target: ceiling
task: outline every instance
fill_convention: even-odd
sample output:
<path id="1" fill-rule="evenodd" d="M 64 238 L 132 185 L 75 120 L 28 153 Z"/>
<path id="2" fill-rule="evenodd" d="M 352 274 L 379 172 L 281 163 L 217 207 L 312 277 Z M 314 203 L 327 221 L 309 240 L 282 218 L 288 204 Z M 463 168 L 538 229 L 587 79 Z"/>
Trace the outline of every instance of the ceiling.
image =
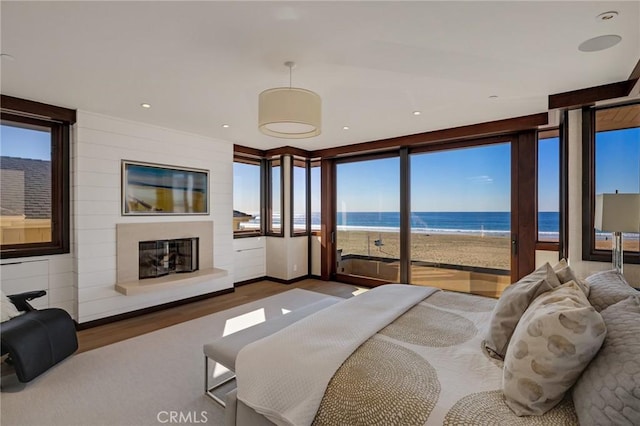
<path id="1" fill-rule="evenodd" d="M 547 95 L 628 79 L 640 56 L 640 2 L 265 2 L 162 2 L 158 1 L 122 2 L 0 2 L 1 52 L 14 57 L 1 59 L 1 89 L 4 94 L 200 134 L 259 149 L 268 149 L 287 145 L 312 150 L 448 128 L 547 111 Z M 258 94 L 268 88 L 288 85 L 289 73 L 283 62 L 296 61 L 292 85 L 312 90 L 322 96 L 323 122 L 321 136 L 301 140 L 279 139 L 263 135 L 257 130 Z M 587 53 L 577 50 L 582 41 L 607 33 L 620 35 L 623 41 L 608 50 Z M 614 20 L 600 21 L 595 16 L 612 9 L 620 13 Z M 148 110 L 140 107 L 141 102 L 153 105 Z"/>

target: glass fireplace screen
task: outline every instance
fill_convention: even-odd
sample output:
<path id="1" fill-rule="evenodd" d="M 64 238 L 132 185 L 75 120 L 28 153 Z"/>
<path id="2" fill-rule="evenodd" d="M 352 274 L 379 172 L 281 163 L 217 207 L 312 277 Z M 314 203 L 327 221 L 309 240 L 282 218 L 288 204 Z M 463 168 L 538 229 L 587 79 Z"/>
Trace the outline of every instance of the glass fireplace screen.
<path id="1" fill-rule="evenodd" d="M 189 238 L 166 240 L 144 241 L 139 242 L 139 279 L 154 278 L 174 273 L 179 273 L 192 272 L 199 269 L 198 256 L 198 249 L 199 239 L 196 237 Z"/>

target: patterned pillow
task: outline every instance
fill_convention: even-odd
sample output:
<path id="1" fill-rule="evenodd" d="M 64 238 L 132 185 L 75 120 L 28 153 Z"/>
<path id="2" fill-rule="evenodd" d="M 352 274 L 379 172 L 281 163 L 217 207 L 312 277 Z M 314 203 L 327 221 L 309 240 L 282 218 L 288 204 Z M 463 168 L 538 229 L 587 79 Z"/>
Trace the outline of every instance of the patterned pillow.
<path id="1" fill-rule="evenodd" d="M 553 267 L 554 271 L 558 278 L 561 283 L 564 284 L 570 281 L 575 281 L 580 287 L 587 297 L 589 296 L 590 290 L 589 284 L 585 281 L 577 277 L 574 272 L 569 266 L 565 258 L 563 258 L 560 262 Z"/>
<path id="2" fill-rule="evenodd" d="M 504 361 L 503 378 L 503 391 L 506 403 L 516 415 L 542 415 L 558 404 L 563 398 L 565 393 L 575 382 L 582 372 L 599 350 L 606 335 L 606 327 L 601 315 L 591 306 L 578 284 L 572 281 L 552 291 L 542 294 L 529 306 L 515 330 Z"/>
<path id="3" fill-rule="evenodd" d="M 640 425 L 640 296 L 634 295 L 605 309 L 601 313 L 607 328 L 607 334 L 602 348 L 578 380 L 573 391 L 573 400 L 580 425 L 603 425 L 607 424 L 624 425 Z"/>
<path id="4" fill-rule="evenodd" d="M 549 263 L 545 263 L 544 265 L 515 283 L 507 287 L 495 306 L 483 345 L 486 352 L 490 357 L 500 360 L 504 359 L 509 342 L 519 320 L 531 302 L 541 294 L 557 287 L 561 284 Z"/>
<path id="5" fill-rule="evenodd" d="M 586 282 L 589 284 L 590 288 L 589 300 L 596 309 L 599 312 L 616 303 L 629 297 L 637 294 L 637 291 L 629 285 L 624 276 L 614 270 L 609 270 L 596 273 L 586 278 Z"/>

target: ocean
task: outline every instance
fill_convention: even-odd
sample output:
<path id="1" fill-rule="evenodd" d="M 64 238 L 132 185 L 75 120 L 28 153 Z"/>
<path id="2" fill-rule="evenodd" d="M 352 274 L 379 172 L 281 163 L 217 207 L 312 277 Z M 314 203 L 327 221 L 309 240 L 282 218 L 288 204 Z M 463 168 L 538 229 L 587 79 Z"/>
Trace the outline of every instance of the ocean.
<path id="1" fill-rule="evenodd" d="M 411 212 L 411 226 L 412 232 L 421 233 L 460 233 L 471 234 L 484 233 L 498 235 L 510 234 L 510 212 Z M 399 231 L 400 225 L 400 212 L 337 212 L 337 225 L 339 230 L 372 230 Z M 559 231 L 559 212 L 540 212 L 538 218 L 538 226 L 540 235 L 557 236 Z M 320 225 L 320 213 L 312 213 L 312 228 L 318 229 Z M 303 223 L 303 218 L 294 218 L 294 223 Z"/>

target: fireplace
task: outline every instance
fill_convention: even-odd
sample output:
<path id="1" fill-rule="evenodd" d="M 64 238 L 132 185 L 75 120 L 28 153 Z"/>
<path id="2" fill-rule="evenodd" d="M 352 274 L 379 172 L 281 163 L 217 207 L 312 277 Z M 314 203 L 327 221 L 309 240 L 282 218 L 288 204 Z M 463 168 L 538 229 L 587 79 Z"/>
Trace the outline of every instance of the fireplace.
<path id="1" fill-rule="evenodd" d="M 183 273 L 197 271 L 199 268 L 199 238 L 196 237 L 192 238 L 169 239 L 139 242 L 139 279 L 155 278 L 174 273 Z"/>

